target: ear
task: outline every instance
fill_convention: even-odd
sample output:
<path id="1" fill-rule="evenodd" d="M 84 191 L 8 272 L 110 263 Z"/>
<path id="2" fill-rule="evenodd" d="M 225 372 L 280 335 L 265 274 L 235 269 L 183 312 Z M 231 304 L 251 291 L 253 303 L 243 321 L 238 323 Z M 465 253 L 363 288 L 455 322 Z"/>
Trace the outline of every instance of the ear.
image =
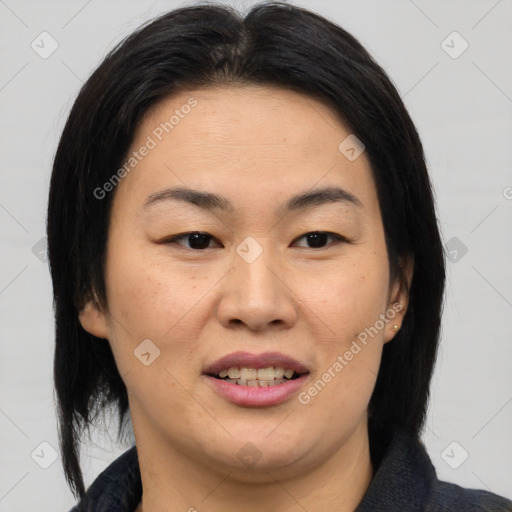
<path id="1" fill-rule="evenodd" d="M 391 286 L 390 294 L 390 298 L 386 315 L 388 319 L 385 329 L 385 334 L 384 339 L 385 343 L 393 339 L 402 326 L 403 320 L 407 310 L 409 299 L 409 292 L 412 281 L 414 266 L 414 261 L 412 256 L 400 260 L 399 264 L 402 271 L 403 277 L 397 276 Z"/>
<path id="2" fill-rule="evenodd" d="M 84 330 L 97 337 L 101 338 L 108 339 L 108 327 L 106 319 L 106 316 L 92 300 L 89 300 L 79 312 L 79 320 Z"/>

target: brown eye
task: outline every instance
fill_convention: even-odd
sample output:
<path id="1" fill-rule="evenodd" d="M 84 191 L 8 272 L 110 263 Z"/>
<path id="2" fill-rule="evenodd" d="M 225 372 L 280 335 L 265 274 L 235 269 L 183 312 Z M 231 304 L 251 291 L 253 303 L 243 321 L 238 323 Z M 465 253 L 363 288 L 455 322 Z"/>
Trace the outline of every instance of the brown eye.
<path id="1" fill-rule="evenodd" d="M 298 245 L 301 247 L 312 248 L 314 249 L 323 248 L 338 242 L 347 242 L 347 240 L 343 237 L 334 233 L 327 232 L 321 231 L 315 231 L 313 232 L 307 233 L 295 239 L 294 244 L 298 240 L 305 239 L 308 245 Z M 329 243 L 329 239 L 334 239 L 334 242 Z"/>
<path id="2" fill-rule="evenodd" d="M 169 244 L 176 243 L 180 245 L 184 245 L 186 248 L 196 250 L 202 250 L 210 248 L 210 242 L 215 241 L 214 237 L 213 237 L 207 233 L 199 232 L 191 232 L 179 235 L 166 239 L 164 243 Z M 186 243 L 182 243 L 183 240 Z"/>

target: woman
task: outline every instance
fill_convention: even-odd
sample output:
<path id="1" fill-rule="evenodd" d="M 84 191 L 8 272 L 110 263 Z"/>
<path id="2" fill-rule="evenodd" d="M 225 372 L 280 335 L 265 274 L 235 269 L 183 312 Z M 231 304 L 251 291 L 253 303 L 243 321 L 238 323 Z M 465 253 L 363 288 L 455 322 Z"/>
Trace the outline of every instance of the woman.
<path id="1" fill-rule="evenodd" d="M 420 440 L 439 335 L 445 268 L 431 189 L 419 137 L 394 86 L 352 35 L 314 13 L 282 3 L 256 5 L 244 19 L 230 7 L 203 5 L 172 11 L 138 30 L 115 48 L 87 81 L 73 106 L 55 157 L 49 201 L 48 240 L 56 309 L 55 382 L 59 408 L 60 438 L 66 476 L 80 502 L 73 511 L 245 510 L 371 511 L 512 510 L 512 503 L 501 497 L 439 481 Z M 109 404 L 118 408 L 121 432 L 126 419 L 131 419 L 136 442 L 85 490 L 79 463 L 79 443 L 83 432 Z"/>

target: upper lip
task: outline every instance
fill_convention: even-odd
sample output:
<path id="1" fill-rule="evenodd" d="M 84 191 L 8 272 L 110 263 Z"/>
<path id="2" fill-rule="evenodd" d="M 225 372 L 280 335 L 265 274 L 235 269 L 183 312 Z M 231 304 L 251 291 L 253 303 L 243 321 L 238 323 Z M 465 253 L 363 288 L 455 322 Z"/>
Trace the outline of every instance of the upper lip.
<path id="1" fill-rule="evenodd" d="M 243 368 L 249 368 L 258 369 L 270 367 L 277 367 L 286 369 L 291 369 L 300 374 L 309 372 L 307 366 L 291 357 L 277 352 L 267 352 L 260 354 L 255 354 L 247 352 L 239 351 L 227 355 L 222 357 L 206 367 L 203 373 L 209 375 L 218 375 L 221 370 L 228 369 L 232 367 Z"/>

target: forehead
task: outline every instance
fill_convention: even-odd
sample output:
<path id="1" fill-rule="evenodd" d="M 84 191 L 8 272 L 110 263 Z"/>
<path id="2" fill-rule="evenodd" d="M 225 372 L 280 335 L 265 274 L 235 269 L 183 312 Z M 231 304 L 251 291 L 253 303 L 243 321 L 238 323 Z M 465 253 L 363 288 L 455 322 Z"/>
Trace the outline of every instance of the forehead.
<path id="1" fill-rule="evenodd" d="M 275 87 L 248 85 L 237 85 L 185 91 L 175 94 L 159 102 L 146 113 L 137 130 L 129 155 L 145 146 L 151 146 L 127 180 L 123 180 L 122 188 L 149 194 L 175 183 L 204 189 L 205 185 L 230 191 L 234 195 L 250 195 L 255 192 L 274 193 L 278 190 L 290 190 L 312 188 L 318 183 L 325 186 L 343 183 L 347 187 L 371 188 L 373 182 L 365 153 L 351 162 L 340 150 L 340 145 L 350 134 L 339 115 L 325 104 L 308 96 L 292 91 Z M 363 190 L 363 195 L 372 192 Z"/>
<path id="2" fill-rule="evenodd" d="M 227 135 L 233 144 L 240 143 L 244 144 L 251 143 L 246 138 L 252 135 L 254 144 L 260 144 L 266 141 L 275 142 L 276 135 L 286 135 L 298 143 L 307 144 L 311 136 L 311 132 L 326 133 L 339 130 L 342 124 L 341 118 L 328 106 L 316 99 L 290 90 L 272 86 L 247 85 L 221 86 L 180 92 L 159 102 L 148 112 L 143 121 L 146 129 L 157 124 L 179 110 L 188 111 L 186 107 L 192 97 L 197 101 L 197 105 L 191 109 L 190 115 L 181 116 L 180 122 L 190 117 L 188 124 L 193 123 L 199 137 L 221 142 Z M 306 118 L 308 123 L 304 124 Z"/>

